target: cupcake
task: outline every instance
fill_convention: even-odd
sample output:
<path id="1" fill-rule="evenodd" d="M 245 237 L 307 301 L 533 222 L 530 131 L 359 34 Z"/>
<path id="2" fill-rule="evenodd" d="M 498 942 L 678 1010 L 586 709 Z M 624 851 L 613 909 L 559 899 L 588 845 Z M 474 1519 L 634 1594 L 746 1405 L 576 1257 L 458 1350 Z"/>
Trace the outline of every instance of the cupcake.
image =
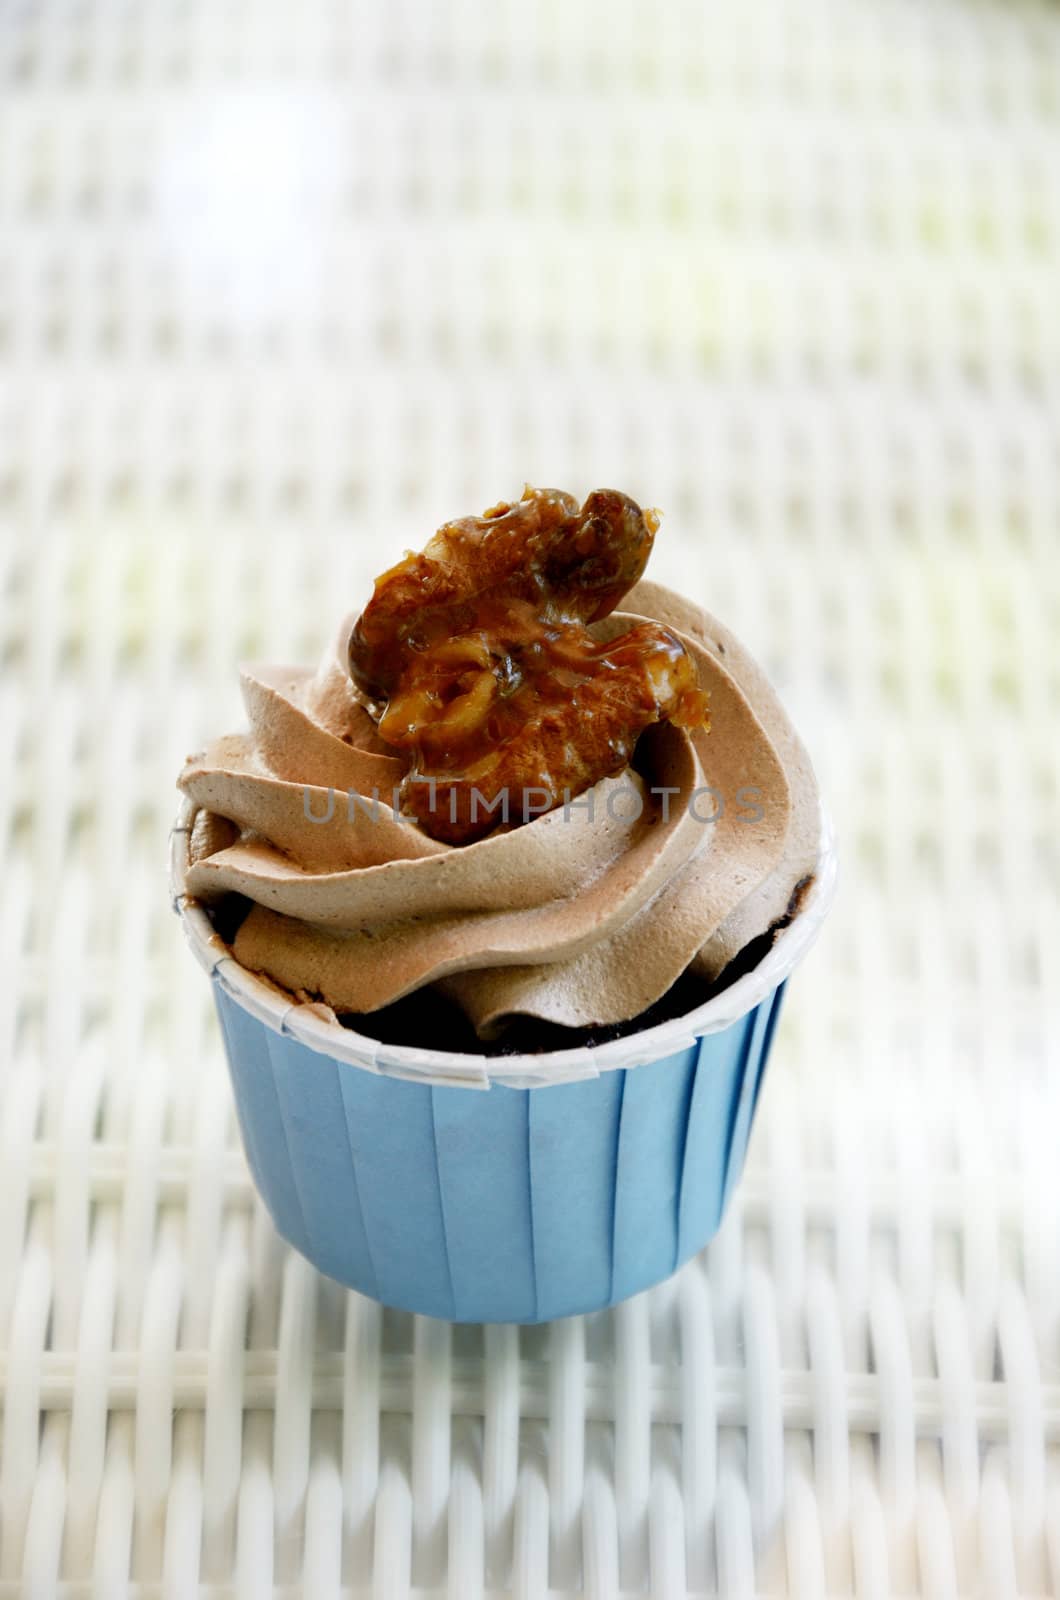
<path id="1" fill-rule="evenodd" d="M 736 637 L 696 605 L 643 578 L 659 519 L 614 490 L 586 498 L 527 488 L 521 499 L 444 525 L 425 548 L 384 573 L 363 611 L 344 620 L 318 667 L 253 666 L 241 678 L 250 731 L 222 736 L 184 766 L 172 864 L 174 898 L 193 949 L 212 978 L 249 1168 L 280 1233 L 326 1273 L 388 1305 L 455 1320 L 531 1322 L 604 1307 L 667 1276 L 715 1233 L 743 1158 L 786 979 L 815 936 L 830 898 L 835 866 L 810 761 L 767 679 Z"/>

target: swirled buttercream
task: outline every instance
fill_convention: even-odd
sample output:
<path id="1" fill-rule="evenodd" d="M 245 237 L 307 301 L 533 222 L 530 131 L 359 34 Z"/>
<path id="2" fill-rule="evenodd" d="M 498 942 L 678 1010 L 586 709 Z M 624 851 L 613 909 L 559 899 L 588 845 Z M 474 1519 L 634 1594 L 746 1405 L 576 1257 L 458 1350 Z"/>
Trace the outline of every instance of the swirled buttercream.
<path id="1" fill-rule="evenodd" d="M 496 1036 L 513 1016 L 530 1016 L 575 1029 L 628 1022 L 660 999 L 687 970 L 714 980 L 748 943 L 782 923 L 798 890 L 815 872 L 819 801 L 810 762 L 767 679 L 740 643 L 712 617 L 658 585 L 641 582 L 595 631 L 609 640 L 647 617 L 673 628 L 691 653 L 711 708 L 711 733 L 662 725 L 642 735 L 632 766 L 564 806 L 516 826 L 517 817 L 473 844 L 453 847 L 431 838 L 393 805 L 406 768 L 375 728 L 346 671 L 349 620 L 317 670 L 275 666 L 247 668 L 241 678 L 250 731 L 219 738 L 186 764 L 179 785 L 197 808 L 185 889 L 209 906 L 238 894 L 250 905 L 231 940 L 236 960 L 298 997 L 321 1001 L 340 1016 L 373 1012 L 427 985 L 438 986 L 461 1006 L 483 1039 Z"/>

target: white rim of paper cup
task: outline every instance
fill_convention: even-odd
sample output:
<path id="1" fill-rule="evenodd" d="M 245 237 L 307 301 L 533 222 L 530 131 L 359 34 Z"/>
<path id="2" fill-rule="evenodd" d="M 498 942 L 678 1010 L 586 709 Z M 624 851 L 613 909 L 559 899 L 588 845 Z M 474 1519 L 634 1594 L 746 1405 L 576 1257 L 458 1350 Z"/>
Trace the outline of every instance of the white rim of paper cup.
<path id="1" fill-rule="evenodd" d="M 678 1054 L 705 1036 L 725 1030 L 744 1017 L 788 978 L 815 942 L 835 896 L 838 868 L 833 828 L 823 806 L 820 813 L 820 846 L 813 884 L 790 925 L 781 932 L 758 964 L 748 973 L 693 1011 L 630 1035 L 600 1044 L 539 1053 L 488 1056 L 385 1044 L 327 1018 L 322 1007 L 296 1000 L 240 964 L 215 930 L 205 907 L 185 890 L 191 828 L 198 808 L 185 798 L 170 838 L 170 884 L 173 902 L 194 955 L 206 972 L 244 1009 L 273 1030 L 354 1067 L 425 1084 L 486 1089 L 492 1084 L 529 1088 L 595 1077 L 606 1071 L 635 1067 Z"/>

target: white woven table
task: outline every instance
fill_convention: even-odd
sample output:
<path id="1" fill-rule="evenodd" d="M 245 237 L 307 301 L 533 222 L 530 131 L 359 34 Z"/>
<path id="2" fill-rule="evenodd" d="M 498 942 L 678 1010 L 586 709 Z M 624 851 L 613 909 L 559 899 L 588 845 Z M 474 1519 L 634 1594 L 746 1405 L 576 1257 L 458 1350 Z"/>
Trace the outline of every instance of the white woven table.
<path id="1" fill-rule="evenodd" d="M 1060 825 L 1060 12 L 1045 0 L 803 0 L 803 4 L 336 4 L 12 4 L 0 10 L 0 873 L 7 1002 L 0 1012 L 0 1600 L 28 1596 L 523 1595 L 1060 1596 L 1060 943 L 1057 842 Z M 812 748 L 844 843 L 845 883 L 825 940 L 793 984 L 742 1187 L 720 1238 L 672 1282 L 608 1315 L 523 1332 L 421 1323 L 341 1292 L 281 1246 L 250 1192 L 207 986 L 184 950 L 165 895 L 166 837 L 181 757 L 239 716 L 235 666 L 248 656 L 311 661 L 382 562 L 449 515 L 485 506 L 527 479 L 585 490 L 611 482 L 668 512 L 654 574 L 704 598 L 768 663 Z"/>

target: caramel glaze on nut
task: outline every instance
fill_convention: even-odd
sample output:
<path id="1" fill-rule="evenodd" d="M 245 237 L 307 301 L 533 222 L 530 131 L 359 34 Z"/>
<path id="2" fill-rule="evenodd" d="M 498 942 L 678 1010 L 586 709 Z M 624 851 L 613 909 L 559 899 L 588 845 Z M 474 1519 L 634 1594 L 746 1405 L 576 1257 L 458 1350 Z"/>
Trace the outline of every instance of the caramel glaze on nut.
<path id="1" fill-rule="evenodd" d="M 506 821 L 515 824 L 563 803 L 628 766 L 639 736 L 649 725 L 667 720 L 687 728 L 707 725 L 707 703 L 692 659 L 676 635 L 657 623 L 639 623 L 607 645 L 593 638 L 588 625 L 609 615 L 644 572 L 659 520 L 616 491 L 596 490 L 581 507 L 566 493 L 528 488 L 519 502 L 443 525 L 422 554 L 411 554 L 377 581 L 373 597 L 352 631 L 349 648 L 350 675 L 371 705 L 383 741 L 408 753 L 410 764 L 401 792 L 403 806 L 431 836 L 453 844 L 471 843 Z"/>

